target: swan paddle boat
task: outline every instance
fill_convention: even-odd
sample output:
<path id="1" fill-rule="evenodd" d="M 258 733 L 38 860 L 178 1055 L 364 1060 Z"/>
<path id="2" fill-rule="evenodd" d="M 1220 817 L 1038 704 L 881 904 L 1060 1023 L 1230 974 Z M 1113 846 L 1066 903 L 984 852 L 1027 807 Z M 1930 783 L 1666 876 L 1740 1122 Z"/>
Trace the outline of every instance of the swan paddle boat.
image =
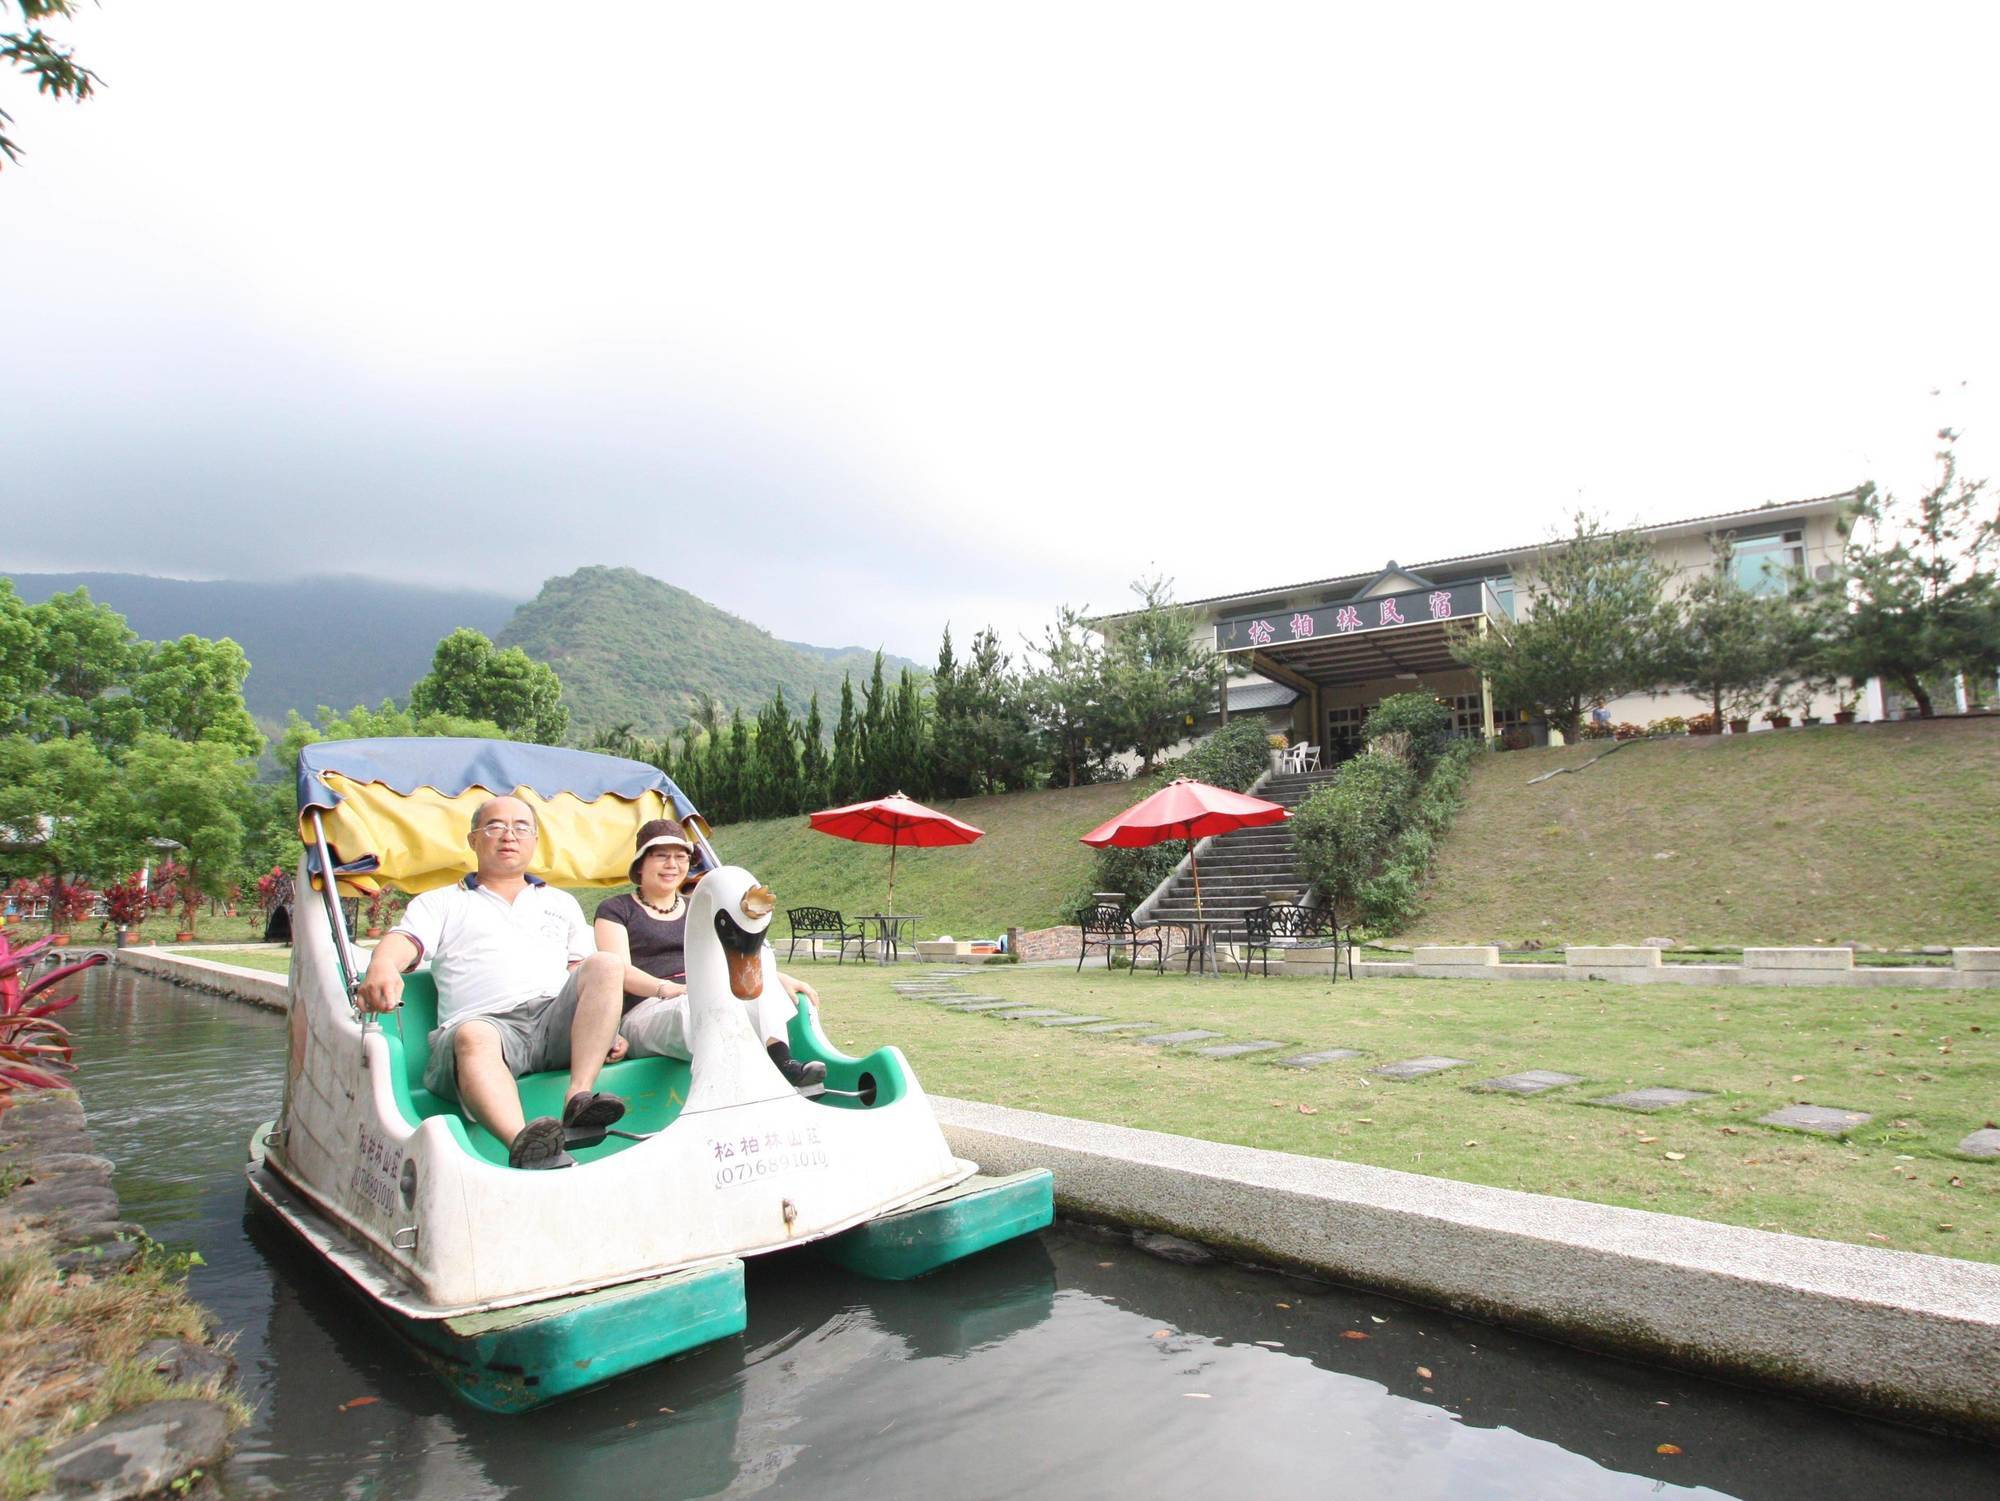
<path id="1" fill-rule="evenodd" d="M 560 748 L 433 737 L 325 742 L 305 748 L 297 768 L 302 856 L 289 993 L 289 1052 L 281 1113 L 253 1136 L 247 1173 L 254 1204 L 278 1217 L 347 1282 L 469 1403 L 497 1412 L 521 1412 L 745 1328 L 744 1258 L 806 1248 L 864 1276 L 909 1280 L 1052 1222 L 1052 1179 L 1046 1170 L 989 1178 L 951 1152 L 908 1060 L 892 1045 L 852 1058 L 833 1049 L 808 998 L 800 994 L 788 1039 L 794 1057 L 826 1064 L 824 1088 L 802 1094 L 784 1082 L 742 1003 L 779 980 L 767 933 L 776 901 L 748 871 L 719 862 L 698 813 L 668 777 L 644 763 Z M 605 1066 L 598 1087 L 624 1097 L 629 1109 L 614 1129 L 570 1132 L 572 1170 L 511 1170 L 505 1144 L 422 1083 L 438 998 L 425 968 L 407 975 L 400 1010 L 378 1019 L 353 1003 L 364 965 L 342 922 L 338 898 L 391 886 L 413 894 L 462 879 L 474 868 L 464 835 L 477 804 L 499 793 L 522 798 L 538 815 L 537 875 L 562 887 L 623 884 L 636 828 L 655 817 L 677 819 L 698 851 L 687 933 L 689 1061 L 647 1056 Z M 526 1115 L 559 1114 L 567 1075 L 550 1072 L 519 1080 Z"/>

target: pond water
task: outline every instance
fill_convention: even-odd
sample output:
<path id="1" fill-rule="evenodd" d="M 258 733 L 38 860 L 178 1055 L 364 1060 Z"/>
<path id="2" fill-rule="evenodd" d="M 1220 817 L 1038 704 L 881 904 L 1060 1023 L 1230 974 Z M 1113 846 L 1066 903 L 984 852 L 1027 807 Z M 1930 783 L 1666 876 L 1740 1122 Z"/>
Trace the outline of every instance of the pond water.
<path id="1" fill-rule="evenodd" d="M 2000 1451 L 1573 1351 L 1359 1292 L 1245 1269 L 1167 1265 L 1109 1233 L 1069 1224 L 912 1284 L 871 1283 L 802 1259 L 753 1262 L 746 1333 L 537 1413 L 503 1419 L 461 1407 L 279 1228 L 249 1213 L 241 1173 L 249 1133 L 277 1111 L 285 1046 L 281 1017 L 127 973 L 94 971 L 74 1016 L 81 1088 L 99 1149 L 117 1159 L 125 1214 L 162 1241 L 200 1251 L 191 1287 L 233 1337 L 254 1416 L 222 1478 L 231 1497 L 664 1499 L 764 1493 L 818 1498 L 1151 1496 L 1581 1498 L 1675 1495 L 1792 1498 L 1911 1494 L 1939 1501 L 2000 1495 Z"/>

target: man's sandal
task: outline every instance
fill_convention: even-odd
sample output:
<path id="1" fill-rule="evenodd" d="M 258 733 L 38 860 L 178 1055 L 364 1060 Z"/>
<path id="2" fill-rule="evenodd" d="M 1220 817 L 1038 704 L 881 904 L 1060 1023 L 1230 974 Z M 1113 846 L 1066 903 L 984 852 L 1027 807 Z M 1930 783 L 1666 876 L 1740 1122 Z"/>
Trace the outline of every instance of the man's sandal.
<path id="1" fill-rule="evenodd" d="M 598 1092 L 582 1092 L 570 1097 L 564 1107 L 560 1125 L 566 1128 L 599 1129 L 610 1126 L 622 1118 L 626 1111 L 626 1103 L 619 1096 Z"/>
<path id="2" fill-rule="evenodd" d="M 553 1117 L 540 1117 L 524 1126 L 510 1145 L 508 1162 L 511 1168 L 529 1170 L 544 1170 L 572 1167 L 575 1161 L 565 1149 L 563 1125 Z"/>

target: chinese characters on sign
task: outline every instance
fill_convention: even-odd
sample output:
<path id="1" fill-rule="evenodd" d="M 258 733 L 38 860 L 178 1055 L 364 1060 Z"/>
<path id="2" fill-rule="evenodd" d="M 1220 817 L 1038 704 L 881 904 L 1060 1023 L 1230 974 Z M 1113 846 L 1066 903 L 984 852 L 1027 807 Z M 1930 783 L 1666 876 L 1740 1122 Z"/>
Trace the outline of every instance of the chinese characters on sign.
<path id="1" fill-rule="evenodd" d="M 1314 641 L 1330 634 L 1347 634 L 1460 620 L 1477 616 L 1487 609 L 1480 582 L 1411 590 L 1344 603 L 1329 603 L 1316 608 L 1296 609 L 1289 617 L 1249 616 L 1218 623 L 1214 630 L 1217 650 L 1238 651 Z"/>
<path id="2" fill-rule="evenodd" d="M 791 1171 L 822 1169 L 829 1165 L 828 1152 L 821 1142 L 817 1126 L 785 1131 L 774 1130 L 729 1138 L 704 1138 L 715 1162 L 714 1181 L 717 1186 L 733 1186 Z"/>

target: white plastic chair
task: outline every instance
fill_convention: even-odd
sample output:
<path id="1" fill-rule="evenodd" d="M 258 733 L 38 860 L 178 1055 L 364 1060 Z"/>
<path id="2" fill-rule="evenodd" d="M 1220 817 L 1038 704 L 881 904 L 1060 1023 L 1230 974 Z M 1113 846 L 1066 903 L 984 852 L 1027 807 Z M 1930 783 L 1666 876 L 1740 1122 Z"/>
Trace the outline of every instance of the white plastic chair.
<path id="1" fill-rule="evenodd" d="M 1320 746 L 1301 742 L 1293 751 L 1292 768 L 1296 773 L 1320 769 Z"/>

